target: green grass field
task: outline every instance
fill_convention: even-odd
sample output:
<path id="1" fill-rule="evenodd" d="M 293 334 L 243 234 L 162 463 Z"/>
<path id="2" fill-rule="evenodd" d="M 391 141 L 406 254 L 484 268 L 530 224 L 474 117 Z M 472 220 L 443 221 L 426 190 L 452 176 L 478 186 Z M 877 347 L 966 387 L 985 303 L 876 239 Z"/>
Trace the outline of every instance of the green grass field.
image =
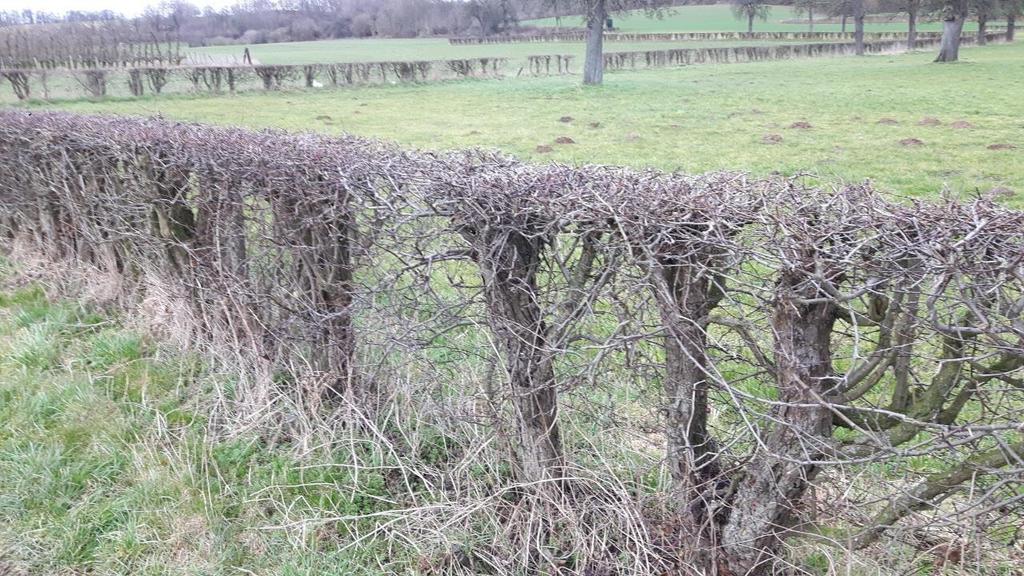
<path id="1" fill-rule="evenodd" d="M 452 46 L 445 38 L 389 39 L 351 39 L 255 45 L 249 47 L 254 58 L 265 64 L 295 64 L 341 62 L 448 59 L 480 57 L 507 57 L 511 59 L 524 59 L 529 54 L 583 54 L 583 44 L 575 42 L 521 43 Z M 659 16 L 635 12 L 615 16 L 616 28 L 626 32 L 745 31 L 746 23 L 735 18 L 727 5 L 676 7 Z M 767 22 L 755 22 L 755 31 L 807 31 L 807 25 L 783 22 L 799 17 L 789 7 L 775 6 Z M 698 47 L 710 43 L 630 43 L 608 42 L 607 50 L 620 51 L 660 49 L 679 46 Z M 245 45 L 200 47 L 192 50 L 198 55 L 229 56 L 241 58 Z M 868 31 L 904 31 L 907 25 L 902 21 L 870 22 L 865 26 Z M 840 31 L 840 24 L 817 23 L 815 31 Z M 554 18 L 524 22 L 524 24 L 545 27 L 555 26 Z M 573 27 L 583 24 L 578 17 L 562 18 L 562 26 Z M 922 22 L 918 28 L 923 31 L 937 31 L 941 29 L 938 23 Z M 969 23 L 965 29 L 971 30 L 974 23 Z M 852 20 L 848 29 L 852 32 Z"/>
<path id="2" fill-rule="evenodd" d="M 258 45 L 250 48 L 257 63 L 296 65 L 322 63 L 467 59 L 474 58 L 507 58 L 508 62 L 502 69 L 504 74 L 512 76 L 529 75 L 528 55 L 570 55 L 576 58 L 569 68 L 574 72 L 579 72 L 583 66 L 584 44 L 580 42 L 564 42 L 452 46 L 446 39 L 430 38 L 426 39 L 381 39 L 359 40 L 355 39 Z M 618 52 L 693 48 L 728 45 L 769 45 L 787 43 L 779 41 L 754 41 L 706 42 L 616 42 L 608 44 L 608 50 Z M 52 74 L 48 81 L 50 100 L 81 98 L 86 94 L 79 81 L 67 74 Z M 196 57 L 196 64 L 211 62 L 240 62 L 244 46 L 221 46 L 193 50 L 198 53 L 213 56 L 214 60 Z M 107 97 L 130 97 L 126 73 L 118 72 L 108 79 Z M 192 86 L 182 74 L 172 76 L 163 94 L 186 94 L 192 92 Z M 5 79 L 0 78 L 0 105 L 17 102 L 16 96 Z M 240 85 L 240 90 L 258 90 L 259 80 L 251 74 L 249 81 Z M 43 85 L 37 80 L 32 85 L 34 97 L 41 97 Z M 320 80 L 326 83 L 327 79 L 321 75 Z"/>
<path id="3" fill-rule="evenodd" d="M 346 132 L 394 140 L 405 145 L 434 149 L 474 146 L 496 148 L 533 160 L 649 166 L 682 171 L 737 170 L 763 175 L 809 173 L 827 180 L 859 181 L 869 179 L 893 193 L 935 197 L 946 187 L 963 194 L 1003 187 L 1024 192 L 1024 165 L 1019 161 L 1024 139 L 1019 97 L 1024 91 L 1024 44 L 964 48 L 963 62 L 952 65 L 932 64 L 932 52 L 903 55 L 700 66 L 608 74 L 604 87 L 583 88 L 578 77 L 455 82 L 437 85 L 384 86 L 310 92 L 252 93 L 229 97 L 166 97 L 158 99 L 65 102 L 59 108 L 84 113 L 158 114 L 187 120 L 334 133 Z M 553 144 L 561 135 L 571 137 L 576 144 Z M 919 125 L 925 118 L 939 120 L 939 125 Z M 1024 206 L 1018 195 L 1007 202 Z M 551 152 L 538 151 L 538 146 L 551 146 Z"/>

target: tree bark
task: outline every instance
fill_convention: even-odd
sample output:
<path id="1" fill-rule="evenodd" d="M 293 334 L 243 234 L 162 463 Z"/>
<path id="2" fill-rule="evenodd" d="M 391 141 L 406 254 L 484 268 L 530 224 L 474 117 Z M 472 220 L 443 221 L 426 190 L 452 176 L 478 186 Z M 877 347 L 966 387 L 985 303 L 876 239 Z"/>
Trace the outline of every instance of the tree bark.
<path id="1" fill-rule="evenodd" d="M 308 207 L 313 213 L 302 220 L 315 224 L 304 227 L 301 232 L 297 258 L 298 267 L 297 276 L 310 310 L 316 310 L 319 317 L 310 318 L 311 323 L 317 325 L 316 348 L 313 353 L 313 363 L 317 370 L 325 376 L 320 393 L 324 399 L 337 400 L 347 396 L 355 404 L 365 407 L 370 406 L 367 391 L 358 389 L 354 367 L 355 335 L 352 319 L 354 268 L 352 252 L 354 226 L 346 198 L 340 202 L 342 212 L 328 222 L 318 222 L 316 210 L 334 210 L 338 207 L 313 205 Z"/>
<path id="2" fill-rule="evenodd" d="M 864 0 L 855 0 L 854 5 L 855 33 L 855 54 L 862 57 L 865 53 L 864 35 L 865 13 Z"/>
<path id="3" fill-rule="evenodd" d="M 976 453 L 950 469 L 928 474 L 924 478 L 893 501 L 874 518 L 867 529 L 852 539 L 852 548 L 861 549 L 875 542 L 886 530 L 891 528 L 902 518 L 915 511 L 933 507 L 937 498 L 946 494 L 981 474 L 1015 463 L 1024 453 L 1024 440 L 1016 443 L 1002 446 Z"/>
<path id="4" fill-rule="evenodd" d="M 587 85 L 600 85 L 603 81 L 603 34 L 605 22 L 607 15 L 605 0 L 597 0 L 593 7 L 588 19 L 586 48 L 583 83 Z"/>
<path id="5" fill-rule="evenodd" d="M 943 31 L 939 53 L 935 61 L 938 62 L 953 62 L 958 60 L 960 43 L 963 26 L 967 16 L 967 0 L 956 0 L 949 8 L 943 22 Z"/>
<path id="6" fill-rule="evenodd" d="M 748 35 L 752 35 L 753 31 L 754 13 L 752 12 L 748 12 L 747 19 L 748 17 L 748 26 L 747 31 Z"/>
<path id="7" fill-rule="evenodd" d="M 671 474 L 686 498 L 686 504 L 697 526 L 707 528 L 716 485 L 721 473 L 716 446 L 707 429 L 708 387 L 707 327 L 710 312 L 718 301 L 709 291 L 719 292 L 718 288 L 712 286 L 705 267 L 699 266 L 695 255 L 679 256 L 689 261 L 681 262 L 672 257 L 660 259 L 653 288 L 663 324 L 666 330 L 664 340 L 666 368 L 664 386 L 666 401 L 666 455 Z"/>
<path id="8" fill-rule="evenodd" d="M 988 19 L 986 15 L 982 14 L 979 14 L 978 19 L 978 27 L 976 39 L 976 43 L 979 45 L 987 45 L 987 40 L 986 36 L 987 32 L 987 23 Z"/>
<path id="9" fill-rule="evenodd" d="M 841 32 L 845 34 L 847 30 L 847 15 L 843 14 L 841 18 Z"/>
<path id="10" fill-rule="evenodd" d="M 514 231 L 495 234 L 485 230 L 477 242 L 478 263 L 484 278 L 484 290 L 492 328 L 505 351 L 506 368 L 517 414 L 518 447 L 517 454 L 522 481 L 539 482 L 562 478 L 564 460 L 557 416 L 557 392 L 551 352 L 548 345 L 548 329 L 543 319 L 538 297 L 537 274 L 540 265 L 543 240 Z"/>
<path id="11" fill-rule="evenodd" d="M 1007 17 L 1007 28 L 1005 38 L 1006 42 L 1013 42 L 1015 35 L 1015 30 L 1016 14 L 1009 14 Z"/>
<path id="12" fill-rule="evenodd" d="M 814 18 L 813 3 L 808 5 L 809 25 L 809 32 L 812 33 L 814 32 Z"/>
<path id="13" fill-rule="evenodd" d="M 159 199 L 154 205 L 151 217 L 152 233 L 163 242 L 168 265 L 173 275 L 187 286 L 195 284 L 192 274 L 192 264 L 190 252 L 196 235 L 196 217 L 192 208 L 187 203 L 188 179 L 186 174 L 164 169 L 153 172 L 155 188 Z M 146 163 L 152 165 L 152 159 L 143 159 Z"/>
<path id="14" fill-rule="evenodd" d="M 908 9 L 908 23 L 907 46 L 907 51 L 912 51 L 916 49 L 917 31 L 917 18 L 919 8 L 917 2 L 911 2 Z"/>
<path id="15" fill-rule="evenodd" d="M 792 524 L 800 500 L 817 471 L 821 448 L 831 433 L 833 415 L 829 408 L 819 404 L 833 393 L 835 382 L 832 368 L 830 343 L 837 307 L 829 300 L 820 301 L 821 294 L 807 288 L 806 273 L 788 272 L 781 278 L 772 320 L 777 387 L 781 404 L 773 411 L 774 426 L 763 437 L 764 448 L 754 455 L 738 488 L 730 516 L 722 534 L 725 570 L 732 575 L 751 575 L 769 572 L 777 557 L 782 535 Z M 800 302 L 805 298 L 817 298 L 815 303 Z"/>
<path id="16" fill-rule="evenodd" d="M 0 74 L 9 80 L 16 96 L 20 100 L 26 100 L 30 98 L 31 94 L 31 86 L 28 74 L 18 71 L 11 71 Z"/>
<path id="17" fill-rule="evenodd" d="M 895 326 L 895 342 L 897 353 L 893 368 L 894 376 L 894 384 L 888 409 L 894 412 L 903 413 L 912 402 L 911 391 L 913 352 L 917 334 L 917 325 L 921 290 L 916 287 L 910 287 L 907 292 L 906 301 L 899 307 L 897 322 Z"/>

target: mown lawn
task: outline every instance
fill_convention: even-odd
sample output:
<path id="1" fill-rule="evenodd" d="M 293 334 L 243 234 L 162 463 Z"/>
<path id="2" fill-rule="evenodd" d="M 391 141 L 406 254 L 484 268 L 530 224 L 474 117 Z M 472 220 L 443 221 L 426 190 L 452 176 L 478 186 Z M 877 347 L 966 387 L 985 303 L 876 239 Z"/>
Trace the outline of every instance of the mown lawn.
<path id="1" fill-rule="evenodd" d="M 234 96 L 64 102 L 55 107 L 82 113 L 156 114 L 185 120 L 335 133 L 346 131 L 425 148 L 495 147 L 531 160 L 616 164 L 688 171 L 739 170 L 761 175 L 809 173 L 828 181 L 872 181 L 886 190 L 913 196 L 937 196 L 947 187 L 962 195 L 1001 187 L 1009 205 L 1024 206 L 1024 117 L 1019 100 L 1024 91 L 1024 44 L 964 48 L 962 62 L 950 65 L 932 64 L 933 53 L 701 66 L 608 74 L 603 87 L 584 88 L 577 77 L 470 81 L 441 84 L 273 93 L 251 93 Z M 555 144 L 562 136 L 572 138 L 573 144 Z"/>

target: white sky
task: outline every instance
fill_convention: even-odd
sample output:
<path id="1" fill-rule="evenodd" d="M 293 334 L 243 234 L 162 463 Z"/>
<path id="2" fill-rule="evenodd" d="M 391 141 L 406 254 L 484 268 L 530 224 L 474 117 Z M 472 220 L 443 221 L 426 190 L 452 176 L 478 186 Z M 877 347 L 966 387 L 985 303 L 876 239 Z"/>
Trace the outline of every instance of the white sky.
<path id="1" fill-rule="evenodd" d="M 52 13 L 62 13 L 72 10 L 94 11 L 108 9 L 130 16 L 139 15 L 148 5 L 158 4 L 160 0 L 0 0 L 0 10 L 22 10 L 27 8 Z M 202 8 L 208 5 L 218 8 L 234 4 L 236 0 L 194 0 L 190 2 Z"/>

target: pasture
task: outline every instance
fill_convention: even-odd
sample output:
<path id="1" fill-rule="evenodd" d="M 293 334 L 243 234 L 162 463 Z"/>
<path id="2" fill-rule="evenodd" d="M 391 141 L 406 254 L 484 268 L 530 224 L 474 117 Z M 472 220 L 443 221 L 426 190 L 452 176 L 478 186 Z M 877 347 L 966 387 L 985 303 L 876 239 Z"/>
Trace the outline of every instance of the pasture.
<path id="1" fill-rule="evenodd" d="M 520 60 L 532 54 L 583 54 L 583 42 L 554 42 L 494 44 L 470 46 L 453 46 L 444 38 L 388 39 L 369 38 L 253 45 L 249 47 L 254 58 L 265 64 L 297 64 L 335 62 L 446 59 L 480 57 L 506 57 Z M 745 22 L 735 18 L 728 5 L 677 6 L 661 15 L 648 15 L 641 11 L 634 11 L 614 16 L 615 28 L 623 32 L 745 32 Z M 767 21 L 755 23 L 755 32 L 801 32 L 809 30 L 806 23 L 794 23 L 801 18 L 789 6 L 774 6 Z M 647 42 L 639 43 L 616 42 L 607 44 L 609 50 L 621 51 L 706 46 L 714 43 L 688 42 Z M 199 56 L 206 55 L 240 58 L 245 46 L 227 45 L 192 48 L 192 52 Z M 906 21 L 894 15 L 891 21 L 881 18 L 866 22 L 866 32 L 905 31 Z M 815 31 L 841 31 L 841 23 L 815 22 Z M 523 22 L 524 24 L 546 28 L 555 26 L 554 18 Z M 940 23 L 924 21 L 919 24 L 919 31 L 941 31 Z M 583 22 L 578 18 L 567 17 L 560 20 L 563 27 L 581 27 Z M 976 30 L 976 24 L 970 22 L 965 25 L 965 31 Z M 853 32 L 852 20 L 848 22 L 847 31 Z"/>
<path id="2" fill-rule="evenodd" d="M 539 162 L 600 163 L 699 172 L 721 169 L 747 171 L 758 175 L 807 173 L 824 181 L 872 181 L 883 189 L 906 196 L 937 196 L 947 187 L 961 196 L 1003 187 L 1019 194 L 1024 188 L 1024 166 L 1018 161 L 1024 142 L 1018 96 L 1024 92 L 1024 46 L 1017 44 L 965 48 L 963 62 L 952 66 L 932 65 L 933 53 L 700 66 L 609 74 L 606 85 L 595 89 L 580 87 L 578 77 L 470 81 L 418 86 L 384 86 L 336 90 L 242 94 L 231 97 L 168 96 L 157 99 L 63 102 L 57 108 L 84 113 L 157 114 L 176 119 L 334 134 L 348 132 L 430 149 L 488 146 Z M 1006 197 L 1009 205 L 1022 206 L 1021 195 Z M 568 137 L 574 143 L 558 144 L 557 139 Z M 954 86 L 962 89 L 940 90 L 936 86 Z"/>
<path id="3" fill-rule="evenodd" d="M 303 64 L 345 62 L 431 60 L 455 59 L 459 58 L 504 57 L 516 62 L 523 62 L 529 55 L 558 54 L 570 54 L 582 59 L 585 45 L 581 42 L 547 42 L 468 45 L 452 45 L 444 38 L 423 38 L 419 39 L 350 39 L 257 45 L 249 47 L 253 58 L 263 64 Z M 682 47 L 705 47 L 723 44 L 714 42 L 608 42 L 608 49 L 618 51 L 654 50 Z M 219 46 L 192 49 L 193 54 L 201 55 L 224 56 L 241 59 L 244 46 Z M 758 45 L 772 44 L 779 42 L 751 41 L 743 44 Z"/>
<path id="4" fill-rule="evenodd" d="M 629 11 L 612 17 L 616 28 L 625 32 L 730 31 L 746 31 L 746 22 L 735 18 L 729 5 L 725 4 L 685 6 L 676 7 L 662 14 L 648 14 L 641 10 Z M 754 31 L 788 31 L 807 30 L 806 15 L 801 15 L 788 6 L 772 6 L 767 20 L 754 22 Z M 902 31 L 907 28 L 903 15 L 873 17 L 864 27 L 869 31 Z M 820 14 L 815 16 L 815 31 L 839 31 L 843 28 L 839 19 L 829 19 Z M 525 24 L 546 27 L 557 26 L 554 17 L 526 22 Z M 560 26 L 583 26 L 582 19 L 577 17 L 563 17 Z M 919 29 L 923 31 L 938 30 L 942 27 L 937 22 L 922 22 Z M 851 18 L 847 23 L 847 31 L 852 31 L 853 23 Z"/>

